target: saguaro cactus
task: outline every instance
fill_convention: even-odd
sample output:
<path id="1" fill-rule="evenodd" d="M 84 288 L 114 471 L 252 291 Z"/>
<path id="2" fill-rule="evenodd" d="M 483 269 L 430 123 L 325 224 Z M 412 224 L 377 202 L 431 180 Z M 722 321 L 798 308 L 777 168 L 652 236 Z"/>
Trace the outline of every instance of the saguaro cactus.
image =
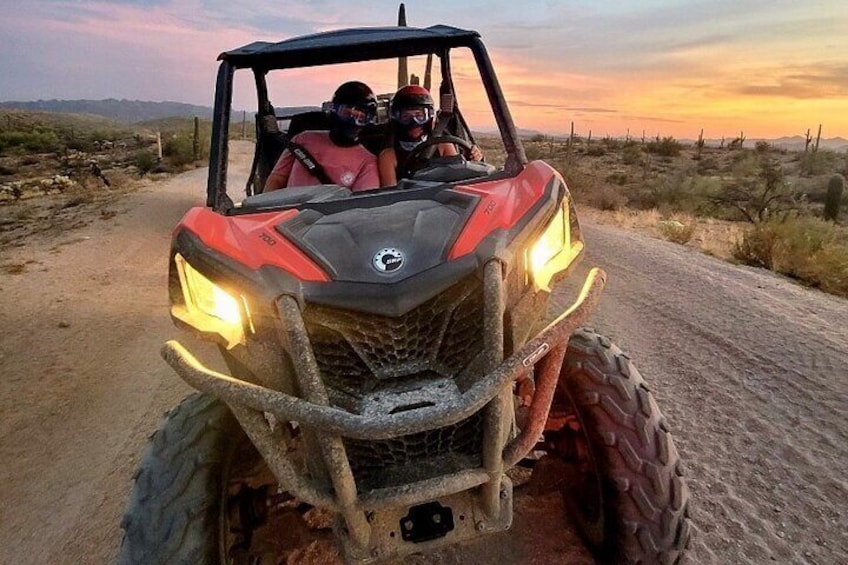
<path id="1" fill-rule="evenodd" d="M 836 174 L 829 179 L 825 201 L 824 216 L 825 220 L 835 221 L 838 219 L 840 208 L 844 187 L 844 180 L 842 175 Z"/>
<path id="2" fill-rule="evenodd" d="M 199 124 L 199 117 L 195 116 L 194 119 L 194 128 L 192 142 L 193 159 L 196 161 L 200 158 L 200 147 Z"/>
<path id="3" fill-rule="evenodd" d="M 703 148 L 705 144 L 705 141 L 703 137 L 703 127 L 700 131 L 698 139 L 696 143 L 697 154 L 695 159 L 700 160 Z"/>
<path id="4" fill-rule="evenodd" d="M 407 64 L 407 57 L 398 57 L 398 89 L 409 84 L 409 80 Z M 398 18 L 398 27 L 407 27 L 405 6 L 402 2 L 399 7 Z"/>
<path id="5" fill-rule="evenodd" d="M 431 90 L 432 76 L 432 72 L 433 54 L 429 53 L 427 56 L 425 70 L 423 87 L 428 90 Z"/>

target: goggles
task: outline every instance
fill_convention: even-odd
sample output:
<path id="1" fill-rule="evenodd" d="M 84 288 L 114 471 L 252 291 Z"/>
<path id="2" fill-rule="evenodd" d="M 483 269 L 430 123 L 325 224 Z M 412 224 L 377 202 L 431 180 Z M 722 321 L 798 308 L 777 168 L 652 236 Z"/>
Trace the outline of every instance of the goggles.
<path id="1" fill-rule="evenodd" d="M 409 108 L 398 110 L 393 113 L 393 119 L 403 125 L 408 126 L 416 125 L 420 126 L 424 125 L 434 117 L 434 112 L 433 108 L 424 106 L 424 107 Z"/>
<path id="2" fill-rule="evenodd" d="M 360 127 L 376 123 L 377 117 L 375 109 L 368 107 L 364 107 L 355 105 L 341 104 L 334 104 L 333 109 L 334 113 L 343 120 L 349 123 L 354 124 Z"/>

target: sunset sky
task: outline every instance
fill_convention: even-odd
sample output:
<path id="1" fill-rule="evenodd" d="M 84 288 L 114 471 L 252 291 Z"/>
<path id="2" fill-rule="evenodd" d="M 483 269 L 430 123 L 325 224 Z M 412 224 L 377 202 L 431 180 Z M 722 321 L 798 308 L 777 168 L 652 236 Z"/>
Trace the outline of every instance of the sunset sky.
<path id="1" fill-rule="evenodd" d="M 568 132 L 571 120 L 580 134 L 592 128 L 594 135 L 655 134 L 694 139 L 702 127 L 707 138 L 733 137 L 743 130 L 748 138 L 801 135 L 823 123 L 823 137 L 848 136 L 848 0 L 617 1 L 491 0 L 414 0 L 406 2 L 409 24 L 422 27 L 440 23 L 478 30 L 486 43 L 518 126 L 550 133 Z M 217 53 L 257 40 L 277 41 L 298 35 L 346 27 L 394 24 L 397 16 L 397 1 L 333 0 L 125 0 L 112 2 L 83 0 L 0 0 L 0 100 L 120 98 L 159 101 L 167 100 L 212 106 Z M 287 105 L 309 104 L 327 97 L 328 83 L 317 78 L 305 81 L 299 91 L 304 99 L 286 101 Z M 234 102 L 237 108 L 253 109 L 251 99 L 239 94 Z"/>

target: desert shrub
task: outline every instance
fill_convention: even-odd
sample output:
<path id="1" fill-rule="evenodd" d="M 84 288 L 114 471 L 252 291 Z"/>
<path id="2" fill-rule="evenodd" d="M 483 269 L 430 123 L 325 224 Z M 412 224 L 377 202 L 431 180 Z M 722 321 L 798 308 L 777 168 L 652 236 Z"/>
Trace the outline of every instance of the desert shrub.
<path id="1" fill-rule="evenodd" d="M 544 148 L 540 145 L 532 143 L 525 144 L 525 153 L 529 161 L 532 161 L 544 158 L 549 152 L 543 149 Z"/>
<path id="2" fill-rule="evenodd" d="M 684 178 L 680 185 L 675 203 L 678 211 L 684 212 L 696 215 L 703 215 L 714 216 L 716 211 L 714 204 L 714 196 L 722 190 L 722 181 L 719 177 L 695 175 Z"/>
<path id="3" fill-rule="evenodd" d="M 832 224 L 815 217 L 790 217 L 782 221 L 773 221 L 758 223 L 744 233 L 741 240 L 737 242 L 733 252 L 735 258 L 746 264 L 769 269 L 838 295 L 848 296 L 848 235 Z"/>
<path id="4" fill-rule="evenodd" d="M 754 152 L 748 149 L 739 149 L 731 153 L 730 166 L 730 171 L 740 164 L 755 163 L 757 162 L 757 157 Z"/>
<path id="5" fill-rule="evenodd" d="M 613 151 L 617 150 L 621 148 L 623 144 L 622 142 L 616 139 L 609 136 L 605 136 L 601 141 L 604 147 L 608 149 Z"/>
<path id="6" fill-rule="evenodd" d="M 629 165 L 634 165 L 641 164 L 643 157 L 643 153 L 640 146 L 632 142 L 627 144 L 626 144 L 621 153 L 623 163 Z"/>
<path id="7" fill-rule="evenodd" d="M 800 279 L 820 288 L 824 291 L 837 295 L 848 297 L 848 245 L 827 245 L 802 265 L 797 274 Z"/>
<path id="8" fill-rule="evenodd" d="M 661 234 L 666 240 L 681 244 L 685 244 L 690 241 L 694 233 L 695 227 L 694 221 L 685 223 L 677 219 L 671 219 L 669 220 L 661 220 L 657 226 Z"/>
<path id="9" fill-rule="evenodd" d="M 625 185 L 628 181 L 628 175 L 623 172 L 615 172 L 608 175 L 605 180 L 609 183 L 621 186 L 621 185 Z"/>
<path id="10" fill-rule="evenodd" d="M 94 148 L 93 141 L 87 137 L 76 137 L 65 140 L 65 146 L 69 149 L 84 152 L 91 152 Z"/>
<path id="11" fill-rule="evenodd" d="M 774 223 L 756 224 L 743 234 L 742 238 L 735 245 L 733 251 L 733 257 L 747 265 L 769 269 L 773 269 L 776 245 L 779 239 L 778 226 Z"/>
<path id="12" fill-rule="evenodd" d="M 606 155 L 607 151 L 603 145 L 589 145 L 586 150 L 586 155 L 595 157 L 602 156 Z"/>
<path id="13" fill-rule="evenodd" d="M 697 173 L 700 175 L 707 175 L 711 173 L 717 172 L 719 169 L 719 165 L 715 158 L 711 157 L 702 157 L 697 164 Z"/>
<path id="14" fill-rule="evenodd" d="M 672 170 L 650 178 L 632 187 L 628 194 L 630 205 L 642 209 L 648 209 L 657 208 L 665 213 L 680 212 L 695 213 L 702 209 L 705 201 L 701 194 L 711 187 L 714 181 L 696 180 L 700 177 L 693 177 L 690 167 Z"/>
<path id="15" fill-rule="evenodd" d="M 656 140 L 649 142 L 646 146 L 646 151 L 665 157 L 674 157 L 680 154 L 682 148 L 682 144 L 676 140 L 671 135 L 660 140 Z"/>
<path id="16" fill-rule="evenodd" d="M 763 154 L 763 153 L 767 153 L 772 150 L 771 146 L 768 142 L 760 140 L 755 143 L 755 152 Z"/>
<path id="17" fill-rule="evenodd" d="M 598 189 L 603 183 L 592 171 L 588 171 L 578 167 L 569 167 L 567 163 L 563 162 L 557 162 L 552 165 L 562 174 L 570 191 L 574 196 L 582 201 L 584 196 Z"/>
<path id="18" fill-rule="evenodd" d="M 154 170 L 157 164 L 157 159 L 150 151 L 140 150 L 134 156 L 134 163 L 142 176 Z"/>
<path id="19" fill-rule="evenodd" d="M 809 175 L 818 175 L 825 174 L 836 171 L 839 167 L 839 156 L 835 152 L 825 149 L 821 149 L 817 151 L 811 151 L 804 153 L 800 166 L 802 174 Z"/>
<path id="20" fill-rule="evenodd" d="M 581 202 L 598 209 L 606 211 L 615 211 L 624 208 L 627 203 L 627 197 L 615 188 L 606 184 L 600 184 L 592 190 L 584 193 Z"/>
<path id="21" fill-rule="evenodd" d="M 43 153 L 56 151 L 60 145 L 59 139 L 55 131 L 45 128 L 36 128 L 30 131 L 6 131 L 0 132 L 0 151 L 12 148 L 19 148 L 31 152 Z"/>
<path id="22" fill-rule="evenodd" d="M 194 154 L 193 143 L 190 135 L 174 135 L 163 144 L 163 155 L 167 157 L 170 164 L 176 167 L 180 167 L 194 162 Z"/>

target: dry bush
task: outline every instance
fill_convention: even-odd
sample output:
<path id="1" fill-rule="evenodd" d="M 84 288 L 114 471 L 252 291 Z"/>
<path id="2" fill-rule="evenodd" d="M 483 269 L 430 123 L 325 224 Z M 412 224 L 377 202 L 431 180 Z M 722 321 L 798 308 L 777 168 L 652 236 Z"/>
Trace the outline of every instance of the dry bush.
<path id="1" fill-rule="evenodd" d="M 766 268 L 797 279 L 805 283 L 837 295 L 848 296 L 848 231 L 820 219 L 809 217 L 793 217 L 780 222 L 776 221 L 758 223 L 745 233 L 734 251 L 734 257 L 747 264 Z"/>
<path id="2" fill-rule="evenodd" d="M 676 140 L 673 137 L 669 136 L 664 138 L 655 140 L 650 142 L 645 146 L 645 150 L 650 153 L 653 153 L 665 157 L 675 157 L 679 155 L 683 147 L 681 143 Z"/>
<path id="3" fill-rule="evenodd" d="M 659 221 L 657 227 L 662 236 L 669 241 L 680 244 L 686 244 L 691 240 L 694 233 L 696 223 L 693 218 L 689 217 L 687 222 L 681 221 L 682 217 L 669 219 Z"/>
<path id="4" fill-rule="evenodd" d="M 601 210 L 610 211 L 619 210 L 625 207 L 627 203 L 627 198 L 617 189 L 607 184 L 602 184 L 587 195 L 589 199 L 585 202 L 591 206 Z"/>
<path id="5" fill-rule="evenodd" d="M 661 232 L 660 224 L 671 219 L 692 228 L 692 233 L 686 244 L 707 254 L 727 260 L 732 259 L 734 247 L 739 240 L 747 224 L 693 216 L 685 214 L 664 215 L 656 209 L 646 210 L 637 210 L 625 208 L 614 211 L 603 211 L 583 206 L 578 212 L 581 219 L 599 224 L 611 225 L 657 238 L 665 238 Z"/>
<path id="6" fill-rule="evenodd" d="M 598 157 L 606 155 L 607 149 L 602 145 L 590 145 L 586 148 L 585 155 L 593 157 Z"/>
<path id="7" fill-rule="evenodd" d="M 745 264 L 772 270 L 774 263 L 775 250 L 779 236 L 773 225 L 767 224 L 757 224 L 745 233 L 735 247 L 733 253 L 733 257 Z"/>
<path id="8" fill-rule="evenodd" d="M 839 155 L 833 151 L 825 149 L 821 149 L 817 151 L 812 151 L 805 153 L 802 158 L 800 168 L 802 174 L 809 175 L 819 175 L 826 174 L 838 167 Z"/>
<path id="9" fill-rule="evenodd" d="M 690 243 L 704 253 L 726 260 L 732 259 L 734 247 L 741 238 L 747 224 L 703 217 L 698 219 L 693 236 Z"/>
<path id="10" fill-rule="evenodd" d="M 640 146 L 632 142 L 627 144 L 626 144 L 621 152 L 621 158 L 623 163 L 627 165 L 642 165 L 645 156 Z"/>
<path id="11" fill-rule="evenodd" d="M 798 272 L 799 278 L 812 283 L 823 291 L 837 295 L 848 297 L 848 245 L 830 245 L 824 247 L 802 265 Z"/>

